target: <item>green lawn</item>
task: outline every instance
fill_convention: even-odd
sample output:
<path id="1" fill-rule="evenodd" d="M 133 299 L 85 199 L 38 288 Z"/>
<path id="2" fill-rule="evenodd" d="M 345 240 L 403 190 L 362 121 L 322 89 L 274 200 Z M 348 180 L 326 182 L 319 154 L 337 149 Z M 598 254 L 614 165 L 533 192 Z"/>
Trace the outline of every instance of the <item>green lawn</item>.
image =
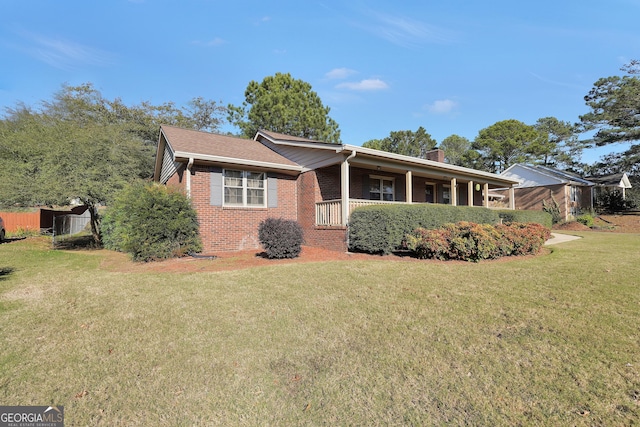
<path id="1" fill-rule="evenodd" d="M 117 273 L 100 265 L 109 254 L 103 251 L 53 251 L 38 238 L 0 245 L 0 405 L 64 405 L 67 425 L 505 425 L 627 425 L 640 423 L 640 235 L 585 232 L 582 239 L 553 247 L 550 255 L 496 262 L 456 263 L 375 260 L 281 265 L 215 273 Z"/>

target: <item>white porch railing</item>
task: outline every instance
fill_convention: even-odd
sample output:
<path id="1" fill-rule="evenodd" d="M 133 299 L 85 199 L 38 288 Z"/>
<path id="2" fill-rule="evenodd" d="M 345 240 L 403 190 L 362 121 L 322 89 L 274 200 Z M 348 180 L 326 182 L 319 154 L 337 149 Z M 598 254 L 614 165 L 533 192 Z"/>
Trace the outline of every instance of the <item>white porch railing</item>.
<path id="1" fill-rule="evenodd" d="M 316 225 L 325 226 L 338 226 L 342 225 L 342 203 L 340 199 L 316 202 Z M 358 207 L 381 204 L 404 204 L 407 202 L 369 200 L 359 199 L 349 199 L 349 214 Z"/>
<path id="2" fill-rule="evenodd" d="M 323 226 L 342 226 L 342 204 L 340 199 L 316 202 L 316 225 Z M 406 204 L 406 202 L 396 201 L 384 201 L 360 199 L 349 199 L 349 215 L 358 207 L 383 204 Z M 491 206 L 490 204 L 489 209 L 509 209 L 508 207 L 500 206 Z"/>

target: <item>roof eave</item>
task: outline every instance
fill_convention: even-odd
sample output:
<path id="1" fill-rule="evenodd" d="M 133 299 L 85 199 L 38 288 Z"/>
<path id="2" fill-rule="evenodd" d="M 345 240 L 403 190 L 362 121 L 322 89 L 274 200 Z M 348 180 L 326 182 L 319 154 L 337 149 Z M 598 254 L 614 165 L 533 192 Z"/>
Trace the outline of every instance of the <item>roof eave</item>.
<path id="1" fill-rule="evenodd" d="M 478 176 L 506 183 L 519 184 L 519 180 L 502 176 L 488 172 L 473 169 L 455 165 L 409 156 L 387 152 L 379 150 L 356 146 L 348 145 L 344 145 L 344 151 L 356 152 L 386 159 L 422 166 L 432 167 L 454 173 L 458 173 L 471 176 Z"/>
<path id="2" fill-rule="evenodd" d="M 199 154 L 181 151 L 176 151 L 174 154 L 174 160 L 177 161 L 180 159 L 187 160 L 191 158 L 197 161 L 247 166 L 254 167 L 291 172 L 301 173 L 304 169 L 300 166 L 290 165 L 268 162 L 236 158 L 220 156 Z"/>
<path id="3" fill-rule="evenodd" d="M 309 148 L 318 149 L 341 151 L 344 147 L 344 144 L 338 144 L 319 142 L 309 142 L 288 140 L 278 139 L 260 130 L 256 134 L 254 138 L 257 142 L 259 136 L 261 136 L 273 143 L 277 145 Z"/>
<path id="4" fill-rule="evenodd" d="M 162 162 L 164 151 L 166 148 L 166 144 L 168 144 L 168 140 L 161 126 L 160 131 L 158 142 L 158 147 L 156 152 L 156 156 L 154 170 L 154 181 L 158 181 L 160 177 L 162 166 Z"/>

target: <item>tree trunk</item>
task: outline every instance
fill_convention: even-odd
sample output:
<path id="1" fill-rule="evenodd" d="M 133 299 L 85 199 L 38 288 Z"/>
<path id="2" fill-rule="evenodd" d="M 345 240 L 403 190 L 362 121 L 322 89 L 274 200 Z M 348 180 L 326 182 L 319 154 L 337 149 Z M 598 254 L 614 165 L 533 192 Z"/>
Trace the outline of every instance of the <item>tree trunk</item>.
<path id="1" fill-rule="evenodd" d="M 89 207 L 90 217 L 91 230 L 94 241 L 97 244 L 101 244 L 100 216 L 98 212 L 97 206 L 93 203 L 87 203 L 88 207 Z"/>

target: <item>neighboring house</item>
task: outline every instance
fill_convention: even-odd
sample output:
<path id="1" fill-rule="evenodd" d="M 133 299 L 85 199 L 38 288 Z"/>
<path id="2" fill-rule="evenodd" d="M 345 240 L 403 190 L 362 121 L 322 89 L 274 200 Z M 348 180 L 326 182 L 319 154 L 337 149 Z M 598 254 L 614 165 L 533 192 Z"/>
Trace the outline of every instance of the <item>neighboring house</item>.
<path id="1" fill-rule="evenodd" d="M 519 182 L 515 179 L 477 170 L 446 164 L 440 150 L 431 151 L 434 160 L 427 160 L 350 145 L 325 143 L 261 130 L 250 140 L 166 126 L 161 126 L 153 180 L 164 184 L 181 186 L 189 196 L 198 215 L 205 252 L 260 248 L 257 233 L 260 222 L 269 217 L 296 220 L 303 228 L 307 245 L 343 251 L 347 249 L 347 226 L 350 213 L 357 207 L 373 204 L 396 203 L 435 203 L 457 205 L 489 206 L 489 189 L 511 187 Z"/>
<path id="2" fill-rule="evenodd" d="M 536 166 L 521 164 L 514 164 L 500 174 L 502 176 L 517 180 L 521 183 L 515 187 L 515 209 L 532 210 L 543 210 L 543 200 L 550 204 L 554 199 L 559 205 L 561 216 L 566 221 L 580 214 L 580 210 L 593 209 L 593 190 L 595 183 L 571 173 L 543 166 Z M 492 193 L 501 194 L 509 198 L 508 190 L 497 190 Z"/>
<path id="3" fill-rule="evenodd" d="M 623 200 L 626 198 L 626 189 L 632 188 L 629 178 L 626 173 L 619 173 L 615 174 L 587 177 L 587 179 L 595 184 L 595 197 L 604 192 L 612 193 L 618 191 L 620 192 Z"/>

